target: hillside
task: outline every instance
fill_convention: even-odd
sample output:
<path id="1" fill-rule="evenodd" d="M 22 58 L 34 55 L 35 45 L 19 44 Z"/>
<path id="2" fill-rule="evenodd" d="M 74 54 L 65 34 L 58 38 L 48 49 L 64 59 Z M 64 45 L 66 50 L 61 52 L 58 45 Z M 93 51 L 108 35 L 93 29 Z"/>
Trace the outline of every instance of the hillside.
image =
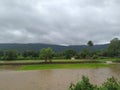
<path id="1" fill-rule="evenodd" d="M 85 45 L 75 45 L 65 46 L 57 45 L 47 44 L 33 43 L 35 44 L 31 43 L 29 44 L 0 44 L 0 50 L 15 50 L 19 51 L 30 50 L 34 50 L 38 51 L 43 48 L 51 47 L 54 51 L 59 52 L 63 51 L 67 49 L 72 49 L 77 51 L 81 51 L 83 48 L 87 48 L 91 50 L 97 50 L 106 49 L 108 46 L 108 44 L 100 45 L 94 45 L 93 47 L 89 47 Z"/>

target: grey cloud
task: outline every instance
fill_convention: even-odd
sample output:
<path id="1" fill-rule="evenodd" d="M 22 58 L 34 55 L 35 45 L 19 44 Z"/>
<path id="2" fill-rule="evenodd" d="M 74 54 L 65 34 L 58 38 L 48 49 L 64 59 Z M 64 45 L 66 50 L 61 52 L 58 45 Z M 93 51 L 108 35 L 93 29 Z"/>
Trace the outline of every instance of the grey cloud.
<path id="1" fill-rule="evenodd" d="M 109 42 L 112 38 L 116 37 L 120 38 L 120 32 L 119 34 L 120 26 L 120 15 L 119 11 L 120 7 L 120 1 L 118 0 L 0 0 L 0 31 L 3 33 L 0 33 L 0 42 L 3 43 L 40 43 L 61 44 L 85 44 L 89 40 L 93 40 L 96 44 Z"/>

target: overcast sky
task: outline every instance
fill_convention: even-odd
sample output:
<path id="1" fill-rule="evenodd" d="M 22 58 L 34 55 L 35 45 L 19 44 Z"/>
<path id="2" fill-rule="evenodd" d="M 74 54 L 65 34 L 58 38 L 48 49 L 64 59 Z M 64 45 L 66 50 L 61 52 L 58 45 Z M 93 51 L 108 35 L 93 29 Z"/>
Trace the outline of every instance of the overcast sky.
<path id="1" fill-rule="evenodd" d="M 120 39 L 120 0 L 0 0 L 0 43 L 47 43 L 51 44 L 72 45 L 77 45 L 86 44 L 88 40 L 92 40 L 95 44 L 101 44 L 108 43 L 111 39 L 116 37 Z"/>

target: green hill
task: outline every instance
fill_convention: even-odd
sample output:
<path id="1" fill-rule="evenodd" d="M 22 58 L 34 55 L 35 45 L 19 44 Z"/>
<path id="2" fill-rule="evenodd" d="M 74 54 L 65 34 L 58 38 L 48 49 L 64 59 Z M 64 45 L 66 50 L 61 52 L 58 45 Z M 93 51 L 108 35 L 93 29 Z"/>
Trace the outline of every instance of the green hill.
<path id="1" fill-rule="evenodd" d="M 16 44 L 12 43 L 12 44 L 7 43 L 3 43 L 1 44 L 0 45 L 0 50 L 15 50 L 19 51 L 30 50 L 34 50 L 38 51 L 43 48 L 51 47 L 54 51 L 59 52 L 63 51 L 67 49 L 72 49 L 77 51 L 81 51 L 84 47 L 85 48 L 92 50 L 97 50 L 106 49 L 108 46 L 108 44 L 100 45 L 94 45 L 93 47 L 89 47 L 85 45 L 74 45 L 66 46 L 58 45 L 46 44 L 36 43 L 22 44 Z"/>

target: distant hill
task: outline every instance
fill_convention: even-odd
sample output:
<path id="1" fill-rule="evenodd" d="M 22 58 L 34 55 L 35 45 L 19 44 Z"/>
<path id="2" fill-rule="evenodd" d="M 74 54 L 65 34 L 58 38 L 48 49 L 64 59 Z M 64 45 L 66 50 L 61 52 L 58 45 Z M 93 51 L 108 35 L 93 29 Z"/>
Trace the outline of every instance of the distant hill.
<path id="1" fill-rule="evenodd" d="M 85 48 L 92 50 L 97 50 L 106 49 L 108 46 L 108 44 L 100 45 L 94 45 L 93 47 L 89 47 L 85 45 L 77 45 L 63 46 L 59 45 L 45 44 L 36 43 L 24 44 L 16 44 L 12 43 L 14 44 L 0 44 L 0 50 L 15 50 L 19 51 L 30 50 L 34 50 L 38 51 L 43 48 L 51 47 L 54 51 L 59 52 L 63 51 L 67 49 L 72 49 L 77 51 L 81 51 L 84 47 Z"/>

